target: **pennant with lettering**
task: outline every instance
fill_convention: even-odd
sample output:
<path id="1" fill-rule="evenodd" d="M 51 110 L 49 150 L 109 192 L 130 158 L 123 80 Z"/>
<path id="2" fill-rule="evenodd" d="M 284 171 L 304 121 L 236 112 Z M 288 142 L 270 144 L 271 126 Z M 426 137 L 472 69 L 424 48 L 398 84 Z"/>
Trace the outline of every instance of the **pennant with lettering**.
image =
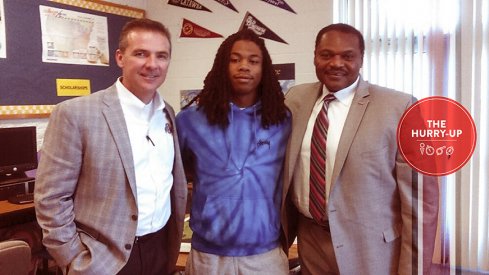
<path id="1" fill-rule="evenodd" d="M 240 30 L 247 28 L 252 30 L 260 37 L 272 40 L 283 43 L 288 44 L 287 42 L 286 42 L 261 22 L 254 16 L 251 13 L 247 12 L 239 29 Z"/>
<path id="2" fill-rule="evenodd" d="M 296 14 L 296 13 L 285 1 L 281 0 L 260 0 L 262 1 L 272 5 L 286 10 L 292 12 Z"/>
<path id="3" fill-rule="evenodd" d="M 180 37 L 202 38 L 212 38 L 223 37 L 223 36 L 217 33 L 211 31 L 192 22 L 186 19 L 183 19 L 182 27 L 181 30 Z"/>
<path id="4" fill-rule="evenodd" d="M 169 0 L 168 3 L 168 4 L 172 5 L 189 9 L 206 11 L 209 12 L 211 12 L 211 10 L 210 10 L 196 1 L 194 0 Z"/>
<path id="5" fill-rule="evenodd" d="M 235 7 L 233 5 L 230 0 L 214 0 L 217 2 L 225 6 L 234 11 L 239 13 Z"/>

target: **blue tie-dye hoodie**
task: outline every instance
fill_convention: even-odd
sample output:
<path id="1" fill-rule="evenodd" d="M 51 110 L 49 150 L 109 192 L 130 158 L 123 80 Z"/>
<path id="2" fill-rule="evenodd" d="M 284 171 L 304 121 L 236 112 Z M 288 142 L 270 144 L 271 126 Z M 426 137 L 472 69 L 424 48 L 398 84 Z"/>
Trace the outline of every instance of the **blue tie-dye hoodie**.
<path id="1" fill-rule="evenodd" d="M 273 125 L 266 129 L 261 126 L 260 102 L 243 110 L 231 103 L 231 110 L 228 115 L 230 123 L 226 129 L 208 123 L 205 113 L 193 106 L 181 111 L 176 118 L 178 134 L 184 162 L 192 163 L 193 187 L 190 226 L 193 232 L 192 241 L 192 248 L 202 252 L 225 256 L 245 256 L 263 253 L 275 248 L 279 245 L 280 225 L 280 208 L 282 189 L 282 175 L 285 151 L 290 128 L 290 116 L 279 125 Z"/>

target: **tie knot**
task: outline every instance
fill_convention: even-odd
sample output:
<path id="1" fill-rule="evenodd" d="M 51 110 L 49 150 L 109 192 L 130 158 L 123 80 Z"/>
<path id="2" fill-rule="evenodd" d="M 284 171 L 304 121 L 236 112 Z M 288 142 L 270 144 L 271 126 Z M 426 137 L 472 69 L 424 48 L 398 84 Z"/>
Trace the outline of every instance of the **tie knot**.
<path id="1" fill-rule="evenodd" d="M 335 93 L 329 93 L 324 97 L 323 102 L 327 104 L 332 101 L 336 99 L 335 95 L 333 94 Z"/>

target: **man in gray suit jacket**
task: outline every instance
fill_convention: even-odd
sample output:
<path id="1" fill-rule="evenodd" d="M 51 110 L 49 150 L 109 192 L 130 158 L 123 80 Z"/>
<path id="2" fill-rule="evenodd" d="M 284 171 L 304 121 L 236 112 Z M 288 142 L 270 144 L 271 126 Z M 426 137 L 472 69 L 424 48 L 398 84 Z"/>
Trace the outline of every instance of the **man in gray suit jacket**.
<path id="1" fill-rule="evenodd" d="M 370 84 L 362 79 L 359 73 L 363 63 L 364 43 L 362 33 L 347 24 L 333 24 L 322 29 L 317 35 L 314 56 L 316 74 L 320 82 L 299 85 L 290 89 L 286 96 L 286 103 L 292 113 L 293 118 L 292 133 L 287 147 L 282 212 L 282 219 L 285 236 L 284 245 L 290 245 L 297 235 L 302 274 L 364 274 L 371 275 L 406 274 L 410 275 L 428 273 L 432 257 L 438 210 L 438 186 L 435 178 L 421 177 L 407 165 L 397 148 L 396 132 L 399 121 L 404 112 L 413 102 L 413 96 Z M 320 151 L 325 151 L 325 161 L 319 162 L 311 157 L 318 152 L 312 139 L 314 126 L 328 94 L 334 95 L 324 111 L 327 115 L 326 138 Z M 319 172 L 310 172 L 318 162 L 323 169 L 320 174 L 325 186 L 322 195 L 323 204 L 318 207 L 319 219 L 310 206 L 322 200 L 311 197 L 317 187 L 310 186 L 311 177 Z M 418 270 L 418 258 L 423 261 L 424 271 Z M 423 190 L 423 202 L 419 201 L 418 190 Z M 423 223 L 423 233 L 417 233 L 419 223 Z M 423 217 L 418 210 L 419 204 L 423 206 Z M 421 244 L 417 238 L 424 235 L 424 240 Z"/>
<path id="2" fill-rule="evenodd" d="M 170 32 L 161 23 L 146 19 L 136 19 L 126 24 L 122 31 L 115 57 L 118 65 L 122 68 L 122 76 L 111 87 L 88 96 L 68 100 L 56 106 L 51 115 L 44 139 L 35 188 L 35 207 L 38 221 L 43 231 L 43 243 L 58 265 L 68 274 L 145 274 L 171 274 L 175 269 L 181 240 L 187 193 L 187 189 L 174 122 L 174 111 L 158 94 L 157 89 L 165 80 L 171 56 Z"/>

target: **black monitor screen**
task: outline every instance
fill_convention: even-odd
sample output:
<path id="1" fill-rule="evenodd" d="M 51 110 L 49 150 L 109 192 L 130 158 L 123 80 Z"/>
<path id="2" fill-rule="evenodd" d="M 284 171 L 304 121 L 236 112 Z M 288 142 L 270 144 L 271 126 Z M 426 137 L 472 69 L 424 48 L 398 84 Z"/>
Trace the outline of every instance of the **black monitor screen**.
<path id="1" fill-rule="evenodd" d="M 25 176 L 24 172 L 37 168 L 37 151 L 36 130 L 36 126 L 31 126 L 27 127 L 0 128 L 0 182 L 2 177 L 14 175 L 21 176 Z"/>

